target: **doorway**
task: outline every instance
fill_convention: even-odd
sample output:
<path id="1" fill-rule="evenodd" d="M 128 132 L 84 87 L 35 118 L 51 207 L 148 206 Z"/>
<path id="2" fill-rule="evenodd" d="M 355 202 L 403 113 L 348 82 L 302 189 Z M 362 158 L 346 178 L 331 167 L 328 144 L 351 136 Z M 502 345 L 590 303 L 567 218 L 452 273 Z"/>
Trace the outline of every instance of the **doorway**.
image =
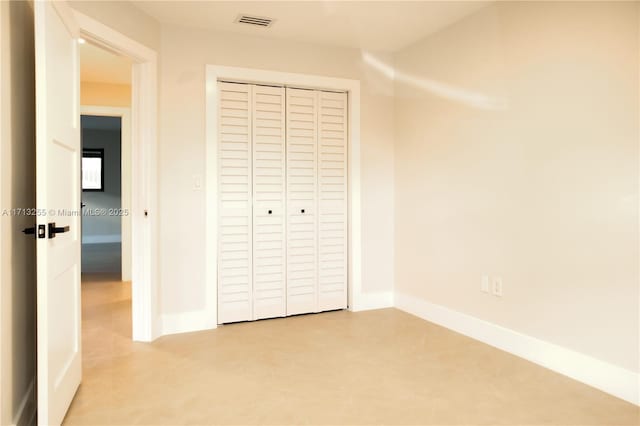
<path id="1" fill-rule="evenodd" d="M 80 60 L 80 84 L 81 182 L 81 275 L 82 349 L 84 366 L 94 364 L 96 360 L 121 355 L 123 350 L 132 346 L 131 247 L 131 137 L 130 121 L 132 64 L 130 60 L 84 40 L 80 40 L 79 52 Z"/>
<path id="2" fill-rule="evenodd" d="M 65 2 L 35 2 L 34 7 L 35 58 L 37 66 L 35 76 L 37 98 L 36 109 L 36 207 L 46 213 L 38 217 L 33 233 L 37 232 L 37 376 L 38 422 L 44 424 L 60 424 L 82 379 L 83 354 L 81 328 L 81 186 L 80 165 L 82 157 L 80 138 L 80 57 L 78 45 L 89 42 L 130 60 L 131 91 L 129 96 L 132 112 L 131 128 L 132 164 L 137 164 L 131 177 L 132 199 L 131 217 L 132 241 L 132 279 L 128 347 L 134 340 L 149 341 L 157 337 L 156 244 L 156 174 L 157 54 L 145 47 L 95 20 L 75 11 Z M 114 350 L 117 342 L 97 337 L 96 342 L 106 342 Z"/>
<path id="3" fill-rule="evenodd" d="M 122 281 L 130 281 L 130 239 L 127 234 L 130 227 L 130 209 L 124 188 L 130 186 L 128 181 L 129 173 L 124 173 L 123 150 L 123 135 L 122 116 L 81 115 L 82 163 L 82 272 L 83 276 L 108 275 Z"/>
<path id="4" fill-rule="evenodd" d="M 93 96 L 88 96 L 88 90 L 81 90 L 82 102 L 82 113 L 88 115 L 121 116 L 123 128 L 130 128 L 129 133 L 123 132 L 122 145 L 129 144 L 129 149 L 123 149 L 123 169 L 125 173 L 129 170 L 129 188 L 123 188 L 123 200 L 128 192 L 130 206 L 128 227 L 122 230 L 122 277 L 131 281 L 131 338 L 135 341 L 152 341 L 161 334 L 157 308 L 157 250 L 156 246 L 157 230 L 156 160 L 157 86 L 157 53 L 94 19 L 77 11 L 72 11 L 83 41 L 128 61 L 130 65 L 127 74 L 130 82 L 128 93 L 123 94 L 119 87 L 114 86 L 92 92 L 113 101 L 106 107 Z M 128 234 L 130 245 L 123 243 Z M 127 113 L 115 109 L 127 107 Z M 124 167 L 127 162 L 136 166 Z M 127 105 L 120 103 L 126 97 Z M 131 261 L 127 273 L 127 260 Z M 91 85 L 83 84 L 84 89 Z M 129 256 L 125 250 L 130 250 Z"/>

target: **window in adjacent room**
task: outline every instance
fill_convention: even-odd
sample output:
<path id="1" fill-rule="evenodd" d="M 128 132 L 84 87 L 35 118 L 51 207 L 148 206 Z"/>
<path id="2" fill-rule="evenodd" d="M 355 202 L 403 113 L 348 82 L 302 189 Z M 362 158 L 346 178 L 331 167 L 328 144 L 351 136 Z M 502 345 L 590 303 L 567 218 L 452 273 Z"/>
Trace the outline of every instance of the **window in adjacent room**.
<path id="1" fill-rule="evenodd" d="M 104 191 L 104 149 L 83 149 L 82 166 L 82 191 Z"/>

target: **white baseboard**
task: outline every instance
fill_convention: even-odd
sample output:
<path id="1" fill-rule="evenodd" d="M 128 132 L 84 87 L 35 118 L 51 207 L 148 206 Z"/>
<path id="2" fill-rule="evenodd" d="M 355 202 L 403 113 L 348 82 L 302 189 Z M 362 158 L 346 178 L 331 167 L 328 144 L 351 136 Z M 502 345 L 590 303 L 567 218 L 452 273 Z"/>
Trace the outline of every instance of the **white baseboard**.
<path id="1" fill-rule="evenodd" d="M 33 378 L 28 387 L 22 399 L 17 412 L 14 417 L 12 426 L 29 426 L 33 424 L 35 419 L 37 407 L 35 388 L 35 378 Z"/>
<path id="2" fill-rule="evenodd" d="M 217 328 L 217 322 L 211 318 L 211 313 L 205 310 L 204 310 L 181 313 L 169 314 L 163 314 L 161 317 L 161 335 L 167 335 L 199 331 L 213 329 Z"/>
<path id="3" fill-rule="evenodd" d="M 382 291 L 384 292 L 366 293 L 361 293 L 358 299 L 358 303 L 350 309 L 355 312 L 376 309 L 389 308 L 394 306 L 394 296 L 392 291 Z"/>
<path id="4" fill-rule="evenodd" d="M 93 244 L 114 243 L 121 243 L 121 234 L 106 234 L 104 235 L 83 235 L 81 240 L 82 244 Z"/>
<path id="5" fill-rule="evenodd" d="M 182 313 L 168 314 L 161 315 L 161 335 L 166 335 L 207 330 L 217 328 L 216 320 L 211 318 L 211 314 L 206 310 L 201 310 Z M 361 293 L 358 305 L 351 309 L 353 312 L 393 307 L 393 292 L 389 291 L 384 292 L 366 293 Z"/>
<path id="6" fill-rule="evenodd" d="M 515 355 L 598 389 L 636 405 L 640 405 L 640 374 L 574 351 L 497 325 L 408 295 L 395 292 L 395 306 L 399 309 Z"/>

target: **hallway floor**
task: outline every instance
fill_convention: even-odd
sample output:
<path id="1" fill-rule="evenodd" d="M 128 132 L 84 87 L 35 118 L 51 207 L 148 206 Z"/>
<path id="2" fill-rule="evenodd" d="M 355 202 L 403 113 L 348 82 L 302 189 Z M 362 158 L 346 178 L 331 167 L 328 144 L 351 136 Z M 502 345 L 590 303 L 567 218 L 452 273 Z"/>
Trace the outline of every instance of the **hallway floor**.
<path id="1" fill-rule="evenodd" d="M 210 331 L 163 337 L 151 344 L 131 342 L 131 318 L 130 285 L 107 275 L 83 277 L 82 293 L 83 315 L 83 382 L 65 420 L 65 424 L 105 425 L 252 424 L 397 424 L 604 425 L 638 425 L 640 420 L 640 410 L 632 405 L 516 357 L 394 309 L 354 313 L 343 311 L 229 325 Z"/>
<path id="2" fill-rule="evenodd" d="M 82 244 L 82 269 L 83 273 L 96 274 L 94 273 L 106 274 L 111 273 L 120 275 L 122 259 L 122 250 L 121 243 L 98 243 L 96 244 Z"/>

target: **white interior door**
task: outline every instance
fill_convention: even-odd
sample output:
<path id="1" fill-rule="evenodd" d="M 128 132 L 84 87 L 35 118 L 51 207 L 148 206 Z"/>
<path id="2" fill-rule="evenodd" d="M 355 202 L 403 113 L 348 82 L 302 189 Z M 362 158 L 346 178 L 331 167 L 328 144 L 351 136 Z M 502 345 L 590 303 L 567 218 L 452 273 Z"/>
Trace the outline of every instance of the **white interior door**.
<path id="1" fill-rule="evenodd" d="M 318 92 L 312 90 L 294 89 L 286 88 L 287 107 L 287 267 L 287 315 L 318 312 L 317 293 L 317 148 Z"/>
<path id="2" fill-rule="evenodd" d="M 253 300 L 252 243 L 253 239 L 252 222 L 252 107 L 252 86 L 245 84 L 227 83 L 219 82 L 218 86 L 219 94 L 219 156 L 218 163 L 219 176 L 218 273 L 218 323 L 245 321 L 253 319 Z"/>
<path id="3" fill-rule="evenodd" d="M 36 204 L 38 209 L 47 215 L 37 217 L 38 228 L 42 230 L 37 240 L 37 270 L 38 424 L 56 425 L 61 423 L 81 381 L 81 363 L 80 236 L 80 216 L 72 214 L 80 209 L 80 165 L 81 161 L 79 95 L 79 64 L 76 38 L 78 34 L 69 6 L 64 2 L 50 2 L 38 1 L 34 3 L 35 21 L 36 81 L 36 160 L 37 164 L 36 183 L 37 187 Z M 57 233 L 52 229 L 55 223 Z"/>
<path id="4" fill-rule="evenodd" d="M 285 89 L 281 87 L 252 86 L 253 152 L 253 319 L 272 318 L 286 315 L 285 275 L 286 271 L 285 227 L 286 207 L 285 184 Z"/>

